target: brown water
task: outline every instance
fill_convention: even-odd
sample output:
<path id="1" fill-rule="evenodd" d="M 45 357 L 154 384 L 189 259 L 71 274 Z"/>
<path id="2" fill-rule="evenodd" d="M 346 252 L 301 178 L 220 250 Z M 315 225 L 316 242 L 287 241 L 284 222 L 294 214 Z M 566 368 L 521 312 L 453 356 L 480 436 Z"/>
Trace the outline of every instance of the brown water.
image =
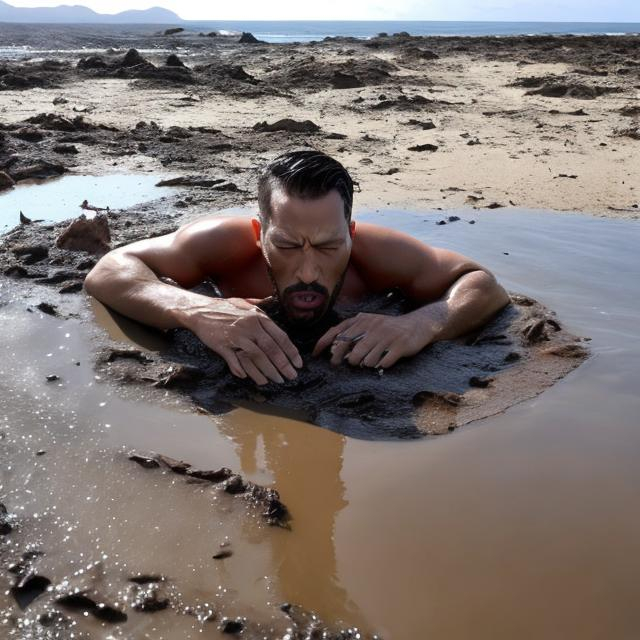
<path id="1" fill-rule="evenodd" d="M 104 562 L 87 573 L 104 588 L 137 570 L 168 573 L 186 603 L 221 603 L 231 612 L 267 620 L 281 601 L 297 602 L 330 620 L 341 619 L 392 639 L 635 638 L 639 629 L 640 563 L 640 381 L 640 272 L 638 223 L 565 215 L 511 211 L 461 213 L 463 221 L 436 227 L 440 215 L 385 212 L 360 215 L 361 219 L 403 229 L 433 244 L 466 252 L 491 268 L 508 288 L 533 296 L 556 311 L 571 332 L 592 336 L 593 358 L 538 398 L 443 437 L 409 442 L 375 442 L 351 439 L 305 424 L 239 410 L 222 417 L 194 415 L 181 406 L 135 401 L 135 390 L 125 395 L 93 377 L 88 330 L 76 321 L 26 313 L 24 303 L 3 287 L 0 373 L 0 445 L 10 453 L 11 466 L 0 468 L 0 494 L 24 522 L 25 536 L 46 551 L 47 576 L 68 577 L 68 567 Z M 142 470 L 112 450 L 154 449 L 207 468 L 227 465 L 263 484 L 274 484 L 294 515 L 292 532 L 265 528 L 245 506 L 222 495 L 212 506 L 211 493 L 159 472 Z M 193 617 L 134 614 L 122 628 L 123 637 L 183 638 L 201 636 Z M 236 555 L 219 564 L 211 560 L 212 551 L 228 535 Z M 116 630 L 81 621 L 97 637 L 121 637 Z M 283 627 L 275 616 L 273 637 L 282 637 Z M 60 383 L 45 383 L 44 374 L 60 374 Z"/>

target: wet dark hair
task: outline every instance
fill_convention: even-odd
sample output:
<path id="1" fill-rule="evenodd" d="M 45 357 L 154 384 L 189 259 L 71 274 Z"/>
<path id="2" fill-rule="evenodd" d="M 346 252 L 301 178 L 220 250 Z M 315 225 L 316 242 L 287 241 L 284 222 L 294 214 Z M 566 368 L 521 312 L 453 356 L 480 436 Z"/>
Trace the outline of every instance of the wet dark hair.
<path id="1" fill-rule="evenodd" d="M 274 188 L 282 188 L 287 195 L 303 198 L 314 199 L 322 197 L 335 188 L 343 199 L 345 219 L 350 222 L 352 209 L 354 185 L 352 178 L 342 164 L 328 155 L 316 150 L 300 150 L 287 152 L 275 158 L 261 170 L 258 182 L 258 200 L 262 222 L 267 223 L 272 213 L 271 206 L 271 198 Z"/>

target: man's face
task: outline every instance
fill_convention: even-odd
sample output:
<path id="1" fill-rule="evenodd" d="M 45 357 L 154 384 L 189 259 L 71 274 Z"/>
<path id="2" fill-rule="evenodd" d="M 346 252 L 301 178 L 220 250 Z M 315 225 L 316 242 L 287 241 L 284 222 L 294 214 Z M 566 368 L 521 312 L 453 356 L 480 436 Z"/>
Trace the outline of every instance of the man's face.
<path id="1" fill-rule="evenodd" d="M 319 199 L 303 199 L 288 195 L 278 188 L 272 192 L 272 215 L 261 235 L 262 249 L 280 301 L 289 321 L 295 324 L 313 324 L 329 311 L 339 293 L 349 260 L 351 249 L 351 228 L 345 218 L 343 201 L 335 189 Z"/>

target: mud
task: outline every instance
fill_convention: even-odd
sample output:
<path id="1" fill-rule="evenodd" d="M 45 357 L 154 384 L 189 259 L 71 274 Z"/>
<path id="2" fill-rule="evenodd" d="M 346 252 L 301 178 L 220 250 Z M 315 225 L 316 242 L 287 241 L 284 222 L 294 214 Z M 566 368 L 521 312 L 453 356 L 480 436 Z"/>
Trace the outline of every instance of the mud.
<path id="1" fill-rule="evenodd" d="M 235 406 L 245 406 L 310 422 L 352 437 L 369 439 L 410 438 L 448 433 L 463 425 L 500 412 L 517 403 L 536 396 L 579 365 L 590 354 L 586 342 L 563 329 L 553 313 L 527 296 L 513 295 L 511 304 L 480 332 L 461 340 L 436 343 L 417 356 L 402 362 L 387 371 L 331 366 L 326 359 L 310 358 L 315 341 L 331 326 L 357 312 L 396 314 L 408 310 L 396 294 L 344 310 L 313 331 L 297 335 L 288 330 L 306 363 L 295 381 L 279 385 L 273 383 L 260 387 L 237 379 L 227 373 L 225 364 L 192 334 L 182 330 L 170 332 L 167 347 L 157 355 L 143 354 L 136 350 L 122 351 L 106 348 L 98 362 L 98 372 L 123 384 L 137 383 L 174 390 L 191 397 L 195 405 L 212 413 L 226 412 Z M 277 306 L 267 301 L 263 305 L 266 311 L 287 330 L 279 317 Z"/>

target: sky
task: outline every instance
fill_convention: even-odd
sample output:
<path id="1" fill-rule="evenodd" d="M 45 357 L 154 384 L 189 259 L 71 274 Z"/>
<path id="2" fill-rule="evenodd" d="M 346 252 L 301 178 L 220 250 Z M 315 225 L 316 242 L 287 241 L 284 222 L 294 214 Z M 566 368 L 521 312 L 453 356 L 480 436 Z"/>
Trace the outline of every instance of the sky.
<path id="1" fill-rule="evenodd" d="M 175 12 L 184 19 L 191 20 L 435 20 L 540 21 L 555 21 L 640 22 L 640 0 L 347 0 L 324 0 L 313 2 L 302 2 L 298 0 L 237 0 L 231 3 L 205 3 L 200 0 L 66 0 L 6 0 L 14 6 L 55 6 L 61 4 L 81 4 L 101 13 L 115 13 L 129 9 L 142 9 L 154 6 L 161 6 Z"/>

